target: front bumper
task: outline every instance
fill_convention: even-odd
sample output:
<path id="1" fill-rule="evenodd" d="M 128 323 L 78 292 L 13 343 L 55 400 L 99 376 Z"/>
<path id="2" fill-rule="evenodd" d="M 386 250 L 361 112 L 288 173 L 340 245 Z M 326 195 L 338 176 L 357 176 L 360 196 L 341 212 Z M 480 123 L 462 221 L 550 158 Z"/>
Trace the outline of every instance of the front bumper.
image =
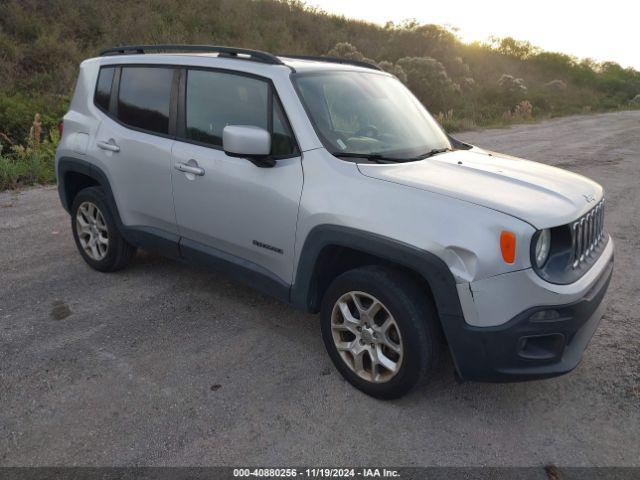
<path id="1" fill-rule="evenodd" d="M 602 302 L 608 287 L 613 269 L 613 254 L 612 250 L 598 270 L 598 276 L 578 298 L 572 297 L 571 301 L 562 304 L 563 295 L 557 295 L 558 304 L 548 303 L 527 308 L 506 322 L 499 325 L 481 327 L 464 322 L 444 328 L 459 375 L 465 380 L 501 382 L 530 380 L 558 376 L 573 370 L 578 364 L 602 317 L 604 306 Z M 496 291 L 493 302 L 508 301 Z M 502 292 L 506 296 L 510 292 Z"/>

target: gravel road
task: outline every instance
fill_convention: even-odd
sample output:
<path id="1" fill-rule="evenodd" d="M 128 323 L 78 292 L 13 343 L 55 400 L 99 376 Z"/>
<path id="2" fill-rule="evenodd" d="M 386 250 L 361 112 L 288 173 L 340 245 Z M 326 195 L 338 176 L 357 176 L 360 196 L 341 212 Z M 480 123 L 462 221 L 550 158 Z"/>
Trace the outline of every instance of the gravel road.
<path id="1" fill-rule="evenodd" d="M 537 124 L 462 134 L 460 138 L 487 148 L 556 165 L 586 175 L 603 184 L 607 192 L 607 228 L 616 241 L 616 270 L 607 296 L 608 310 L 578 369 L 565 377 L 519 384 L 455 383 L 450 360 L 431 385 L 397 401 L 384 403 L 363 395 L 340 378 L 323 350 L 317 316 L 304 314 L 211 272 L 140 252 L 131 267 L 114 275 L 90 271 L 74 248 L 67 214 L 61 209 L 54 186 L 0 194 L 0 465 L 396 465 L 479 465 L 640 466 L 640 111 L 557 119 Z"/>

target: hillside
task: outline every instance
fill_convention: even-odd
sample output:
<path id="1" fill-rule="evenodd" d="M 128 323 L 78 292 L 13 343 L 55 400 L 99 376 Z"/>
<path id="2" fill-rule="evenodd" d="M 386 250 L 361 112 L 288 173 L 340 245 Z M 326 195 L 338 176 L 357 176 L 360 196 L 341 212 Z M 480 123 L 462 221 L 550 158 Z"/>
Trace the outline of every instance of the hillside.
<path id="1" fill-rule="evenodd" d="M 589 60 L 579 60 L 563 54 L 541 51 L 528 43 L 506 38 L 487 44 L 462 44 L 451 31 L 436 25 L 421 25 L 410 22 L 381 26 L 327 14 L 309 7 L 298 1 L 281 2 L 272 0 L 141 0 L 134 2 L 119 0 L 94 1 L 90 0 L 0 0 L 3 12 L 0 18 L 0 144 L 6 152 L 9 145 L 24 144 L 36 112 L 41 113 L 44 133 L 51 131 L 66 108 L 80 61 L 97 53 L 100 49 L 120 44 L 153 43 L 198 43 L 230 45 L 267 50 L 274 53 L 327 54 L 375 61 L 402 79 L 449 130 L 467 129 L 479 125 L 498 124 L 566 114 L 640 107 L 640 73 L 610 62 L 599 64 Z"/>

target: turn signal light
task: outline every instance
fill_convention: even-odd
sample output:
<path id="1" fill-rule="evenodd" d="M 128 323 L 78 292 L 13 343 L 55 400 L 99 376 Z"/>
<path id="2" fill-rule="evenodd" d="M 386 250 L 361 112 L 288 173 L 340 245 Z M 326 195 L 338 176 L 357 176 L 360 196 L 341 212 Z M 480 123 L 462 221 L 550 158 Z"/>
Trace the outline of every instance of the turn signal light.
<path id="1" fill-rule="evenodd" d="M 516 237 L 514 233 L 509 231 L 502 231 L 500 237 L 500 246 L 503 259 L 507 264 L 512 264 L 515 262 L 516 250 Z"/>

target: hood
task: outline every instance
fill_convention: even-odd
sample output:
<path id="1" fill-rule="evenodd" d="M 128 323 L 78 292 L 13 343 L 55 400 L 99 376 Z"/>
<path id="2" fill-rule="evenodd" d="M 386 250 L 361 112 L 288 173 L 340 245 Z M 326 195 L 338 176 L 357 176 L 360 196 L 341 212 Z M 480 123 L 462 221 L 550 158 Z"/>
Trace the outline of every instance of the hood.
<path id="1" fill-rule="evenodd" d="M 529 223 L 539 229 L 563 225 L 575 220 L 592 208 L 603 196 L 604 192 L 600 185 L 580 175 L 544 164 L 490 152 L 475 147 L 470 150 L 460 150 L 442 154 L 420 161 L 396 164 L 358 164 L 358 169 L 365 176 L 408 186 L 470 202 L 511 215 Z"/>

